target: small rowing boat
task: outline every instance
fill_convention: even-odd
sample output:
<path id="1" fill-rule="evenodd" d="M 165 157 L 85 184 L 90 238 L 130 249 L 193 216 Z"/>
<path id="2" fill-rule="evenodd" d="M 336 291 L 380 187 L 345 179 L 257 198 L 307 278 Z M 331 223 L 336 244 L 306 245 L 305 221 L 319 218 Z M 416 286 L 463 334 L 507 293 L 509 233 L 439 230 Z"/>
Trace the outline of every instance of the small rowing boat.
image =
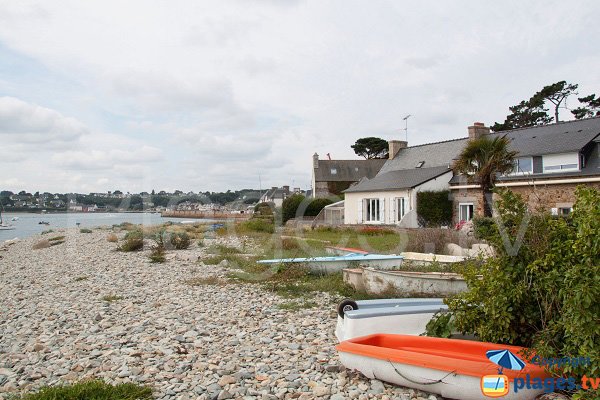
<path id="1" fill-rule="evenodd" d="M 258 263 L 265 264 L 299 264 L 308 268 L 313 272 L 324 273 L 331 273 L 338 272 L 354 264 L 357 266 L 370 266 L 379 269 L 392 269 L 402 264 L 403 257 L 396 255 L 387 255 L 364 253 L 349 253 L 343 256 L 326 256 L 320 257 L 298 258 L 277 259 L 263 260 L 258 261 Z"/>
<path id="2" fill-rule="evenodd" d="M 347 299 L 341 302 L 338 307 L 338 316 L 335 334 L 340 342 L 358 337 L 377 333 L 419 335 L 425 332 L 427 324 L 436 312 L 448 309 L 441 298 L 428 299 L 424 298 L 406 298 L 404 299 L 385 299 L 354 301 Z"/>
<path id="3" fill-rule="evenodd" d="M 435 393 L 449 399 L 476 400 L 497 397 L 508 400 L 529 400 L 544 392 L 543 380 L 549 376 L 542 367 L 524 363 L 520 369 L 499 369 L 487 353 L 521 353 L 524 349 L 520 347 L 473 341 L 416 336 L 384 334 L 375 334 L 344 341 L 337 346 L 341 362 L 347 368 L 359 371 L 370 379 L 377 379 L 398 385 Z"/>

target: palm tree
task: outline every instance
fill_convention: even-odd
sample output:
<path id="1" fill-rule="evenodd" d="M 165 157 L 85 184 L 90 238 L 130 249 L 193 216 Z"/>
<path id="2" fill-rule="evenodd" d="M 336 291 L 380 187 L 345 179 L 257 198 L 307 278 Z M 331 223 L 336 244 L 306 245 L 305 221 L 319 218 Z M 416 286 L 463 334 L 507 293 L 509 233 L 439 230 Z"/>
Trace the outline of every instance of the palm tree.
<path id="1" fill-rule="evenodd" d="M 512 172 L 514 168 L 514 161 L 518 152 L 509 150 L 510 140 L 505 136 L 496 136 L 492 138 L 486 135 L 479 138 L 470 140 L 459 156 L 454 165 L 454 170 L 458 173 L 465 174 L 470 181 L 480 184 L 483 196 L 483 202 L 484 216 L 488 217 L 492 217 L 492 192 L 498 175 L 506 174 Z"/>

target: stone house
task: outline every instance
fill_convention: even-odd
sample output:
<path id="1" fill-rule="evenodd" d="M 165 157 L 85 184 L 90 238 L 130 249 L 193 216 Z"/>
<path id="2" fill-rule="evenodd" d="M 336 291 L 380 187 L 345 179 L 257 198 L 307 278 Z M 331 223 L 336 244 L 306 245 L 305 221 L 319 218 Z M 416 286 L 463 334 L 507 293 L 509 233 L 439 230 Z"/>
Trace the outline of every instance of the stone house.
<path id="1" fill-rule="evenodd" d="M 469 181 L 463 176 L 454 176 L 452 165 L 468 141 L 485 135 L 496 136 L 507 136 L 511 142 L 510 148 L 518 152 L 513 173 L 498 177 L 497 187 L 507 187 L 523 196 L 532 209 L 540 207 L 557 215 L 569 214 L 575 199 L 574 193 L 577 186 L 582 184 L 600 187 L 600 117 L 495 133 L 479 122 L 468 128 L 469 137 L 409 147 L 405 141 L 390 141 L 390 157 L 372 179 L 366 178 L 345 190 L 344 224 L 394 224 L 406 227 L 418 227 L 417 204 L 417 192 L 422 191 L 449 190 L 453 206 L 453 222 L 467 221 L 483 213 L 482 194 L 478 184 Z"/>
<path id="2" fill-rule="evenodd" d="M 320 197 L 339 196 L 345 190 L 365 177 L 370 179 L 375 177 L 387 160 L 386 159 L 348 160 L 320 160 L 319 156 L 316 152 L 313 156 L 312 187 L 312 197 L 318 198 Z"/>
<path id="3" fill-rule="evenodd" d="M 496 186 L 508 188 L 522 196 L 532 210 L 537 209 L 548 211 L 555 215 L 565 215 L 570 213 L 575 199 L 575 189 L 580 185 L 590 185 L 600 189 L 600 117 L 564 122 L 542 126 L 512 130 L 507 132 L 490 133 L 489 129 L 481 125 L 475 127 L 477 132 L 473 136 L 506 134 L 511 140 L 511 148 L 519 152 L 513 173 L 498 177 Z M 463 176 L 454 176 L 450 182 L 454 212 L 454 222 L 471 219 L 476 215 L 483 215 L 483 199 L 479 184 L 468 182 Z"/>

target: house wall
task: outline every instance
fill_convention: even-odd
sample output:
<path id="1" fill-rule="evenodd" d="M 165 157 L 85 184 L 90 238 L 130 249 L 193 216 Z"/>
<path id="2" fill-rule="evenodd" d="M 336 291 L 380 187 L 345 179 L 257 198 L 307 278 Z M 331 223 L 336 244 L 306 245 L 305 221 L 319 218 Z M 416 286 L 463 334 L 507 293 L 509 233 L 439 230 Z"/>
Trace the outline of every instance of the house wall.
<path id="1" fill-rule="evenodd" d="M 571 207 L 575 201 L 575 191 L 578 186 L 583 184 L 594 187 L 600 190 L 600 182 L 587 182 L 589 183 L 570 184 L 552 184 L 548 185 L 538 184 L 534 186 L 512 186 L 508 188 L 515 193 L 521 195 L 531 210 L 536 210 L 541 209 L 545 211 L 551 211 L 552 208 Z M 483 204 L 481 191 L 477 189 L 461 189 L 452 191 L 453 203 L 453 222 L 458 224 L 458 211 L 459 203 L 467 203 L 472 202 L 474 205 L 474 211 L 475 215 L 483 215 Z M 494 195 L 494 201 L 498 197 Z"/>
<path id="2" fill-rule="evenodd" d="M 416 212 L 417 193 L 420 191 L 433 191 L 446 190 L 450 187 L 448 183 L 452 176 L 450 172 L 424 183 L 412 189 L 402 190 L 353 193 L 346 193 L 344 205 L 344 224 L 398 224 L 404 227 L 418 227 L 418 222 Z M 383 199 L 384 203 L 384 218 L 382 222 L 364 221 L 359 220 L 359 202 L 374 198 Z M 394 213 L 392 213 L 393 207 L 391 206 L 394 200 L 399 197 L 403 197 L 407 199 L 406 213 L 401 222 L 396 221 Z"/>

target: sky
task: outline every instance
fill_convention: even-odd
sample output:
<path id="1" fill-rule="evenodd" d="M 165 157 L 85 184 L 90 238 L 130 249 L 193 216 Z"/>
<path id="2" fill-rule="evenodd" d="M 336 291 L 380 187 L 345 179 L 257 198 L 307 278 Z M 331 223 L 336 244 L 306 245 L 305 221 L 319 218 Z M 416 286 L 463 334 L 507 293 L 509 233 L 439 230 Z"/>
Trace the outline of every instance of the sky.
<path id="1" fill-rule="evenodd" d="M 147 191 L 154 190 L 219 191 L 287 185 L 309 189 L 313 153 L 338 159 L 357 159 L 350 146 L 359 138 L 367 136 L 404 140 L 404 118 L 408 113 L 408 143 L 412 145 L 467 136 L 467 126 L 476 121 L 487 123 L 502 122 L 510 107 L 547 85 L 562 80 L 579 84 L 579 94 L 600 94 L 600 1 L 428 1 L 284 0 L 56 1 L 0 0 L 0 189 L 56 192 Z M 568 110 L 562 110 L 561 117 L 571 119 Z M 566 106 L 577 106 L 575 97 Z"/>

